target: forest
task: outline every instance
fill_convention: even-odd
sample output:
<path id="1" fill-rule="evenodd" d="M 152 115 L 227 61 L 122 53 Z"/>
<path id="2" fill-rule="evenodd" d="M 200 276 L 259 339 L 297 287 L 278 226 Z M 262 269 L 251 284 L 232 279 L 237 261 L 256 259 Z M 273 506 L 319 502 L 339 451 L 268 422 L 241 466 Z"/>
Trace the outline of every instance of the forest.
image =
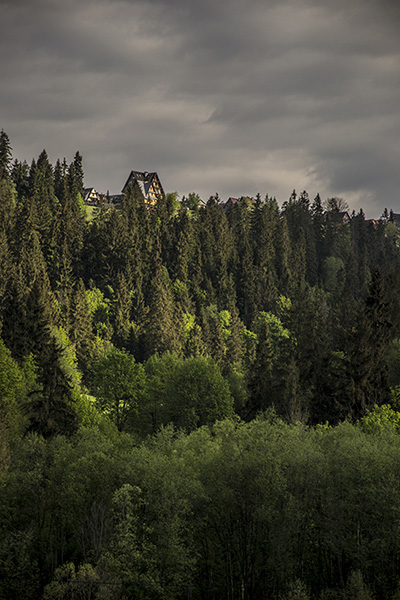
<path id="1" fill-rule="evenodd" d="M 217 194 L 203 206 L 196 192 L 180 199 L 172 192 L 150 208 L 137 187 L 129 186 L 119 207 L 85 205 L 83 159 L 77 151 L 71 163 L 60 159 L 52 166 L 45 150 L 30 165 L 13 158 L 10 138 L 3 130 L 0 134 L 0 600 L 180 600 L 399 600 L 400 594 L 400 232 L 387 208 L 378 221 L 367 221 L 362 210 L 345 218 L 348 208 L 343 198 L 310 199 L 306 191 L 294 193 L 281 206 L 270 196 L 245 199 L 224 209 Z"/>

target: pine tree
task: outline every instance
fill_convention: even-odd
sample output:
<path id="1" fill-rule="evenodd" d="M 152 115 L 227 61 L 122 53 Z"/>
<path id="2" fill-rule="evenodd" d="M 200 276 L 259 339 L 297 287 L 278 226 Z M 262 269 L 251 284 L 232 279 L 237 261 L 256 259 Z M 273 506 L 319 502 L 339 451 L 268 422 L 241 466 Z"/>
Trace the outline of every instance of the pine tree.
<path id="1" fill-rule="evenodd" d="M 62 350 L 51 332 L 47 330 L 47 337 L 43 331 L 42 338 L 42 344 L 40 354 L 36 356 L 39 369 L 37 381 L 42 387 L 32 394 L 30 398 L 26 403 L 26 411 L 30 421 L 28 430 L 37 432 L 47 439 L 56 435 L 70 435 L 76 431 L 78 425 L 78 421 L 72 395 L 72 385 L 68 377 L 61 367 Z"/>
<path id="2" fill-rule="evenodd" d="M 240 320 L 238 310 L 236 306 L 231 307 L 231 319 L 229 335 L 226 345 L 225 367 L 224 371 L 230 370 L 234 365 L 240 363 L 243 355 L 243 343 L 240 334 L 243 325 Z"/>
<path id="3" fill-rule="evenodd" d="M 9 138 L 2 128 L 0 135 L 0 180 L 9 180 L 10 178 L 11 163 L 12 155 L 12 150 Z"/>
<path id="4" fill-rule="evenodd" d="M 372 277 L 369 294 L 355 318 L 355 323 L 348 333 L 349 337 L 347 343 L 349 350 L 349 371 L 348 375 L 351 381 L 353 401 L 352 413 L 353 419 L 358 419 L 364 415 L 367 409 L 388 401 L 387 367 L 385 358 L 385 354 L 390 335 L 392 325 L 389 319 L 390 312 L 384 287 L 384 282 L 380 270 L 376 270 Z"/>
<path id="5" fill-rule="evenodd" d="M 84 174 L 82 162 L 83 162 L 82 156 L 80 154 L 78 150 L 74 157 L 73 165 L 74 169 L 75 184 L 77 193 L 80 195 L 83 200 L 84 192 L 84 186 L 83 182 L 84 178 Z"/>
<path id="6" fill-rule="evenodd" d="M 49 269 L 53 274 L 56 269 L 57 256 L 57 249 L 59 241 L 59 225 L 60 205 L 54 191 L 54 175 L 52 166 L 49 161 L 45 149 L 40 155 L 37 161 L 33 176 L 33 193 L 31 196 L 31 200 L 35 205 L 38 217 L 37 224 L 37 229 L 40 235 L 42 250 Z"/>
<path id="7" fill-rule="evenodd" d="M 75 346 L 78 363 L 81 367 L 84 373 L 87 372 L 93 358 L 94 350 L 94 339 L 92 319 L 87 298 L 86 290 L 82 279 L 79 280 L 74 290 L 71 303 L 74 317 L 71 328 L 71 341 Z"/>
<path id="8" fill-rule="evenodd" d="M 270 331 L 267 320 L 263 319 L 258 334 L 258 340 L 254 365 L 252 366 L 249 383 L 250 396 L 246 412 L 246 418 L 251 419 L 255 417 L 257 413 L 274 404 L 273 385 L 273 349 Z"/>
<path id="9" fill-rule="evenodd" d="M 150 284 L 149 302 L 148 311 L 144 321 L 142 324 L 143 330 L 142 338 L 143 342 L 145 359 L 156 353 L 162 354 L 168 351 L 173 352 L 180 353 L 182 349 L 182 324 L 177 322 L 176 317 L 172 294 L 170 288 L 168 273 L 162 264 L 160 238 L 158 238 L 154 257 L 153 278 Z"/>
<path id="10" fill-rule="evenodd" d="M 273 310 L 277 301 L 278 293 L 277 287 L 278 283 L 275 265 L 276 261 L 276 248 L 275 250 L 277 232 L 279 225 L 279 211 L 276 201 L 267 197 L 264 203 L 257 204 L 253 212 L 252 227 L 252 237 L 254 261 L 254 265 L 256 280 L 255 286 L 256 304 L 257 308 L 264 311 Z"/>
<path id="11" fill-rule="evenodd" d="M 0 229 L 0 331 L 4 312 L 4 306 L 5 300 L 13 272 L 12 258 L 5 232 Z"/>
<path id="12" fill-rule="evenodd" d="M 279 292 L 285 296 L 289 296 L 293 288 L 293 275 L 291 270 L 292 264 L 291 265 L 292 247 L 286 219 L 282 218 L 279 223 L 276 247 L 276 269 L 278 277 L 279 287 Z"/>
<path id="13" fill-rule="evenodd" d="M 320 196 L 317 194 L 311 206 L 311 214 L 314 233 L 315 244 L 317 264 L 317 277 L 318 281 L 321 281 L 322 268 L 322 264 L 325 257 L 324 252 L 325 246 L 324 242 L 325 232 L 325 222 L 324 213 Z"/>
<path id="14" fill-rule="evenodd" d="M 21 163 L 16 159 L 15 159 L 12 166 L 11 173 L 11 177 L 16 189 L 18 201 L 22 201 L 28 197 L 29 193 L 29 169 L 28 165 L 25 161 Z"/>
<path id="15" fill-rule="evenodd" d="M 132 301 L 131 292 L 126 278 L 124 273 L 118 273 L 115 286 L 115 300 L 113 308 L 114 320 L 114 344 L 120 347 L 125 347 L 130 337 L 132 327 L 131 320 L 131 313 Z"/>

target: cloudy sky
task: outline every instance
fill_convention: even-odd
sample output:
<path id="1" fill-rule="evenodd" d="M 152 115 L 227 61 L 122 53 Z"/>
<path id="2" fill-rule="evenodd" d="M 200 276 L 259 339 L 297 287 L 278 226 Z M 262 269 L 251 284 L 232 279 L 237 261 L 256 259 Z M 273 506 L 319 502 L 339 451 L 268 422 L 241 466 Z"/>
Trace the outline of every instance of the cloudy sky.
<path id="1" fill-rule="evenodd" d="M 362 207 L 369 217 L 379 216 L 385 206 L 400 211 L 400 2 L 393 0 L 0 0 L 0 125 L 9 135 L 15 158 L 31 162 L 45 147 L 52 161 L 65 157 L 70 162 L 78 149 L 84 157 L 85 184 L 104 192 L 119 193 L 131 169 L 157 171 L 166 191 L 197 192 L 206 200 L 217 191 L 222 198 L 242 195 L 273 194 L 281 204 L 293 190 L 307 190 L 311 197 L 343 196 L 355 211 Z"/>

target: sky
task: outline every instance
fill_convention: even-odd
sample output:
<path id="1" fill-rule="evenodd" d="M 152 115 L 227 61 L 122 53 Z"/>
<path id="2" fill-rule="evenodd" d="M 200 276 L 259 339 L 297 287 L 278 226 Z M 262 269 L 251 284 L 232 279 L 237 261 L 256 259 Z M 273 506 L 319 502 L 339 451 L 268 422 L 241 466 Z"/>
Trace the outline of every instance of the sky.
<path id="1" fill-rule="evenodd" d="M 362 208 L 368 218 L 379 217 L 386 206 L 400 213 L 400 2 L 393 0 L 0 0 L 0 126 L 9 136 L 15 159 L 31 162 L 45 148 L 53 164 L 59 158 L 71 162 L 76 151 L 82 153 L 86 185 L 103 192 L 119 193 L 131 170 L 157 171 L 165 191 L 184 195 L 196 191 L 204 200 L 218 192 L 221 199 L 246 195 L 275 196 L 281 205 L 295 188 L 298 193 L 306 189 L 312 200 L 318 192 L 323 200 L 334 195 L 346 199 L 352 211 Z"/>

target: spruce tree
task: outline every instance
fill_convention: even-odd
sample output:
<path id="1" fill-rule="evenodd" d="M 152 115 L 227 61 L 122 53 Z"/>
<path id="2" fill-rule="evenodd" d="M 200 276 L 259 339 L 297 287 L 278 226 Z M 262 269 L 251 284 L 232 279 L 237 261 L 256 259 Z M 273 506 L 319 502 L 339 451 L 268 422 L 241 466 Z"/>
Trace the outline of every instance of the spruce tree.
<path id="1" fill-rule="evenodd" d="M 275 265 L 276 261 L 276 239 L 279 222 L 279 211 L 276 201 L 267 197 L 264 203 L 257 204 L 253 212 L 252 227 L 252 238 L 254 261 L 255 279 L 255 289 L 256 305 L 258 309 L 266 311 L 275 309 L 278 293 L 277 286 L 278 283 Z"/>
<path id="2" fill-rule="evenodd" d="M 155 250 L 153 271 L 153 277 L 150 285 L 149 302 L 147 314 L 142 324 L 142 330 L 143 352 L 145 360 L 155 353 L 163 354 L 168 351 L 173 352 L 180 353 L 182 349 L 182 323 L 177 322 L 174 304 L 167 270 L 163 267 L 161 257 L 161 249 L 160 238 L 158 237 Z"/>
<path id="3" fill-rule="evenodd" d="M 120 347 L 125 347 L 129 339 L 132 327 L 131 318 L 131 312 L 132 302 L 131 291 L 124 273 L 118 273 L 115 284 L 115 299 L 113 309 L 113 314 L 114 318 L 113 322 L 114 328 L 114 344 Z"/>
<path id="4" fill-rule="evenodd" d="M 351 381 L 353 397 L 352 415 L 355 420 L 361 418 L 369 408 L 387 402 L 389 398 L 387 379 L 387 367 L 385 357 L 387 346 L 390 336 L 392 324 L 389 319 L 390 311 L 388 305 L 383 279 L 380 270 L 376 270 L 372 277 L 369 294 L 355 318 L 355 323 L 348 333 L 349 337 L 347 343 L 349 351 L 349 377 Z"/>
<path id="5" fill-rule="evenodd" d="M 274 403 L 273 384 L 273 346 L 270 331 L 267 320 L 263 319 L 258 334 L 258 340 L 254 365 L 252 367 L 249 382 L 250 397 L 245 411 L 246 413 L 245 417 L 249 420 L 255 417 L 257 413 L 263 411 Z"/>
<path id="6" fill-rule="evenodd" d="M 12 150 L 9 138 L 5 131 L 2 129 L 0 133 L 0 180 L 9 180 L 10 178 L 11 163 L 12 155 Z"/>
<path id="7" fill-rule="evenodd" d="M 22 201 L 28 197 L 29 193 L 29 169 L 28 165 L 25 161 L 21 163 L 16 159 L 15 159 L 12 166 L 11 173 L 11 177 L 16 189 L 18 201 Z"/>
<path id="8" fill-rule="evenodd" d="M 92 317 L 89 307 L 87 297 L 86 290 L 82 279 L 79 280 L 73 291 L 71 306 L 74 317 L 72 321 L 70 338 L 75 347 L 77 360 L 84 373 L 88 372 L 94 353 L 94 339 Z"/>

